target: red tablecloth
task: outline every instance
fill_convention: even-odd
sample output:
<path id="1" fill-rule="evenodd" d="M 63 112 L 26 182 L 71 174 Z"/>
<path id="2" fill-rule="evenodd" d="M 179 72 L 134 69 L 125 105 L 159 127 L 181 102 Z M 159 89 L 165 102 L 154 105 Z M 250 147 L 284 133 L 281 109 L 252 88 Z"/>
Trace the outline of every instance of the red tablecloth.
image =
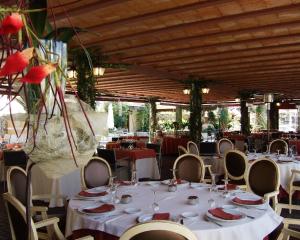
<path id="1" fill-rule="evenodd" d="M 165 155 L 178 155 L 178 146 L 180 145 L 186 148 L 187 146 L 187 142 L 190 140 L 187 138 L 183 138 L 167 137 L 163 137 L 162 148 L 162 154 Z"/>
<path id="2" fill-rule="evenodd" d="M 297 150 L 297 154 L 300 155 L 300 141 L 298 140 L 289 140 L 289 146 L 291 146 L 295 145 Z"/>
<path id="3" fill-rule="evenodd" d="M 134 161 L 139 159 L 150 158 L 155 158 L 156 156 L 155 150 L 151 149 L 144 148 L 140 149 L 136 148 L 137 149 L 115 149 L 116 157 L 117 161 L 119 159 L 129 158 L 129 159 Z"/>
<path id="4" fill-rule="evenodd" d="M 106 145 L 106 149 L 112 150 L 113 149 L 120 148 L 120 142 L 108 142 Z M 142 141 L 137 141 L 136 143 L 136 147 L 139 148 L 144 148 L 146 147 L 146 143 Z"/>

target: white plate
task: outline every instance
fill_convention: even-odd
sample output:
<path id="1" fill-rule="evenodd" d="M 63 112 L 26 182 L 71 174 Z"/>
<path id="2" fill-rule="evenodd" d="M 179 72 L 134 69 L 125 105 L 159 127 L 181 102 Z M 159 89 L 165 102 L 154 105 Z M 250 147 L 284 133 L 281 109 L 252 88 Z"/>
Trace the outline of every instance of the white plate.
<path id="1" fill-rule="evenodd" d="M 224 212 L 236 215 L 242 215 L 242 217 L 240 219 L 228 220 L 216 217 L 211 214 L 207 211 L 206 216 L 214 220 L 224 222 L 235 222 L 243 220 L 246 218 L 246 215 L 243 213 L 235 209 L 227 208 L 223 208 L 223 210 Z"/>
<path id="2" fill-rule="evenodd" d="M 264 206 L 265 204 L 265 203 L 264 200 L 262 204 L 246 204 L 238 203 L 232 200 L 235 198 L 233 198 L 232 197 L 231 202 L 237 205 L 251 207 L 255 207 Z M 253 201 L 257 200 L 261 199 L 261 198 L 254 196 L 237 196 L 239 199 L 244 200 L 255 200 Z"/>
<path id="3" fill-rule="evenodd" d="M 194 218 L 198 216 L 199 215 L 195 212 L 185 212 L 181 213 L 181 216 L 185 218 Z"/>
<path id="4" fill-rule="evenodd" d="M 152 220 L 153 216 L 152 214 L 144 214 L 140 216 L 137 218 L 137 220 L 140 224 L 141 223 L 147 222 Z"/>
<path id="5" fill-rule="evenodd" d="M 194 188 L 207 188 L 211 186 L 209 184 L 201 183 L 191 183 L 191 187 Z"/>
<path id="6" fill-rule="evenodd" d="M 144 185 L 153 186 L 157 186 L 161 183 L 158 181 L 149 181 L 144 183 L 146 184 Z"/>
<path id="7" fill-rule="evenodd" d="M 124 212 L 128 214 L 135 214 L 140 212 L 141 210 L 142 209 L 131 207 L 133 208 L 128 208 L 124 209 Z"/>
<path id="8" fill-rule="evenodd" d="M 181 180 L 181 183 L 179 184 L 176 185 L 181 187 L 182 186 L 186 186 L 190 183 L 189 182 L 185 180 Z M 165 185 L 169 185 L 170 181 L 168 178 L 167 180 L 164 180 L 160 182 Z"/>
<path id="9" fill-rule="evenodd" d="M 88 206 L 85 206 L 78 208 L 78 212 L 88 215 L 98 215 L 96 216 L 101 215 L 101 216 L 105 215 L 109 215 L 111 214 L 116 210 L 114 209 L 112 210 L 107 212 L 101 213 L 90 213 L 83 211 L 86 209 L 90 209 L 98 207 L 102 205 L 103 204 L 98 204 L 100 203 Z"/>
<path id="10" fill-rule="evenodd" d="M 101 196 L 99 199 L 100 202 L 105 203 L 109 203 L 111 200 L 111 196 L 109 195 L 104 195 L 106 196 Z"/>

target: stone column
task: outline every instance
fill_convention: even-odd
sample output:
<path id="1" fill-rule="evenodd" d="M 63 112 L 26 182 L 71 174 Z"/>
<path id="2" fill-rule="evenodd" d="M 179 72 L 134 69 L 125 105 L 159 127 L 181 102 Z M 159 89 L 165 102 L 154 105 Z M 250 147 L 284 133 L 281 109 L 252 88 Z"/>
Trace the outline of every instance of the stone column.
<path id="1" fill-rule="evenodd" d="M 202 111 L 202 99 L 201 82 L 196 80 L 191 83 L 190 100 L 190 112 L 189 127 L 191 140 L 198 144 L 200 144 L 201 141 L 202 127 L 201 115 Z"/>
<path id="2" fill-rule="evenodd" d="M 241 128 L 241 132 L 242 134 L 247 136 L 250 135 L 250 125 L 249 114 L 246 100 L 245 98 L 241 98 L 240 103 L 241 119 L 240 118 Z"/>

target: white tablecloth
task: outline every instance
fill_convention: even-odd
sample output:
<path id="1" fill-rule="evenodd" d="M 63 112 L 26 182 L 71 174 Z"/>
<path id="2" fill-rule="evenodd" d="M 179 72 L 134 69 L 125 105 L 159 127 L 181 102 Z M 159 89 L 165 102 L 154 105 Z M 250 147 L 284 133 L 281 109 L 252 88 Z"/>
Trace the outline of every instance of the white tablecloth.
<path id="1" fill-rule="evenodd" d="M 294 162 L 278 163 L 276 164 L 278 165 L 280 172 L 280 183 L 283 188 L 287 190 L 291 175 L 291 170 L 294 169 L 300 170 L 300 161 L 294 159 L 290 157 L 285 156 L 281 156 L 279 160 L 289 160 Z M 212 171 L 219 174 L 223 174 L 225 173 L 224 160 L 223 158 L 213 157 L 211 159 L 207 160 L 207 162 L 212 164 Z M 247 155 L 248 160 L 251 160 L 260 158 L 264 157 L 264 155 L 260 153 L 255 154 L 251 153 Z M 270 158 L 277 162 L 277 156 L 271 154 Z M 299 176 L 296 180 L 300 180 Z"/>
<path id="2" fill-rule="evenodd" d="M 265 210 L 259 210 L 254 208 L 248 209 L 240 207 L 239 210 L 256 218 L 254 219 L 249 218 L 233 223 L 222 223 L 222 228 L 214 223 L 205 221 L 205 214 L 209 208 L 208 199 L 213 197 L 219 207 L 231 203 L 230 199 L 226 199 L 219 193 L 209 193 L 208 188 L 196 189 L 192 189 L 187 186 L 181 188 L 176 192 L 171 193 L 167 191 L 167 186 L 160 185 L 158 189 L 156 198 L 160 208 L 159 212 L 170 212 L 173 217 L 176 217 L 185 211 L 189 211 L 198 213 L 198 217 L 184 221 L 185 226 L 191 229 L 197 236 L 199 240 L 226 240 L 230 239 L 249 240 L 261 240 L 278 226 L 283 219 L 275 213 L 268 205 Z M 135 224 L 138 214 L 134 215 L 130 215 L 123 213 L 124 209 L 130 207 L 142 208 L 142 214 L 152 212 L 151 206 L 153 202 L 153 194 L 152 187 L 144 185 L 144 184 L 136 187 L 120 187 L 118 195 L 129 194 L 133 196 L 133 201 L 129 204 L 115 204 L 116 211 L 123 214 L 108 218 L 100 219 L 96 217 L 80 213 L 76 210 L 80 207 L 88 206 L 95 203 L 77 200 L 71 200 L 68 208 L 66 228 L 66 236 L 71 235 L 74 230 L 84 229 L 99 230 L 117 236 L 121 236 L 124 231 Z M 191 195 L 198 195 L 200 199 L 199 205 L 192 206 L 186 203 L 186 198 Z M 249 193 L 238 193 L 241 194 L 251 194 Z M 97 204 L 100 205 L 99 201 Z"/>
<path id="3" fill-rule="evenodd" d="M 160 175 L 156 158 L 146 158 L 142 159 L 139 159 L 135 161 L 135 165 L 137 173 L 137 177 L 140 178 L 147 178 L 156 179 L 160 179 Z"/>
<path id="4" fill-rule="evenodd" d="M 81 184 L 80 169 L 76 167 L 72 160 L 56 160 L 54 161 L 40 162 L 32 167 L 32 179 L 31 177 L 32 185 L 33 195 L 38 195 L 42 194 L 51 195 L 52 197 L 49 204 L 49 207 L 63 206 L 63 202 L 61 196 L 65 196 L 66 198 L 70 198 L 77 194 L 81 189 Z"/>

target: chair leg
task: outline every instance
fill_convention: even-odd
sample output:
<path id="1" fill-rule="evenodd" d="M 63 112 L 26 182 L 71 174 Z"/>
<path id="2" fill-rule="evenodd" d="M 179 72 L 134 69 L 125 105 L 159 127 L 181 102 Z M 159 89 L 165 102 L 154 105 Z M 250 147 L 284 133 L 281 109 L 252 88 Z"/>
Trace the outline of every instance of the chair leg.
<path id="1" fill-rule="evenodd" d="M 292 198 L 294 191 L 291 189 L 290 188 L 289 195 L 289 207 L 293 206 L 292 205 Z M 290 207 L 289 212 L 290 215 L 292 211 L 292 210 Z"/>

